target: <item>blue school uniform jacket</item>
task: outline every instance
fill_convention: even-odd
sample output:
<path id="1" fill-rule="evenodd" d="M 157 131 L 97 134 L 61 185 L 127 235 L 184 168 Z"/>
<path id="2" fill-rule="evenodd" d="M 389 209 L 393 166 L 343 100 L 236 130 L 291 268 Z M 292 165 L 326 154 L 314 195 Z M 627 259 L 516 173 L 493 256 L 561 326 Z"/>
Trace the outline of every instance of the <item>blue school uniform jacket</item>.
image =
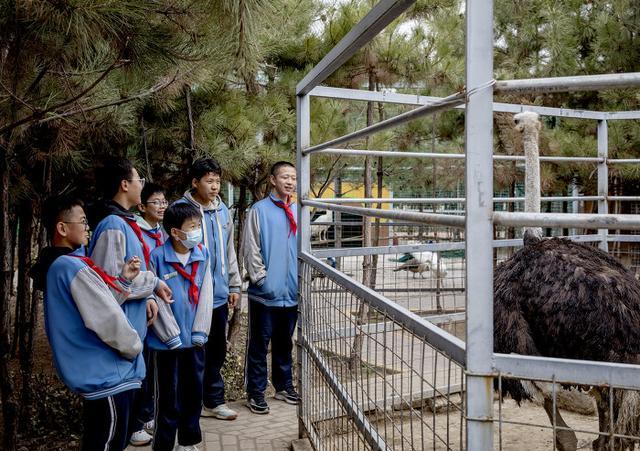
<path id="1" fill-rule="evenodd" d="M 213 303 L 213 294 L 208 252 L 205 246 L 199 245 L 192 249 L 186 266 L 182 265 L 175 252 L 170 240 L 163 245 L 157 248 L 151 253 L 151 265 L 152 269 L 160 279 L 165 281 L 171 289 L 174 301 L 171 305 L 160 301 L 158 317 L 152 325 L 146 342 L 149 348 L 157 350 L 166 350 L 204 345 L 208 338 L 211 322 Z M 190 281 L 181 275 L 171 263 L 175 263 L 184 269 L 187 274 L 191 274 L 193 266 L 197 261 L 198 266 L 195 278 L 199 291 L 199 296 L 197 304 L 190 302 L 189 293 Z"/>
<path id="2" fill-rule="evenodd" d="M 86 250 L 82 247 L 67 255 L 58 256 L 46 273 L 46 287 L 44 297 L 44 309 L 45 327 L 52 351 L 54 363 L 61 378 L 70 389 L 90 400 L 111 396 L 124 391 L 140 387 L 145 374 L 141 340 L 119 305 L 129 294 L 130 284 L 122 280 L 117 281 L 122 292 L 112 291 L 94 270 L 76 256 L 84 256 Z"/>
<path id="3" fill-rule="evenodd" d="M 194 205 L 201 213 L 201 220 L 203 231 L 203 244 L 207 247 L 210 256 L 213 279 L 214 301 L 214 308 L 220 307 L 228 303 L 228 296 L 230 292 L 240 293 L 241 281 L 234 244 L 233 230 L 234 226 L 229 210 L 219 196 L 207 206 L 203 206 L 193 199 L 191 192 L 186 192 L 178 202 L 185 202 Z"/>
<path id="4" fill-rule="evenodd" d="M 156 227 L 152 227 L 145 219 L 138 215 L 135 215 L 135 219 L 143 233 L 142 235 L 144 240 L 147 244 L 152 252 L 158 245 L 154 237 L 151 236 L 151 234 L 158 235 L 162 245 L 167 240 L 168 236 L 160 223 Z"/>
<path id="5" fill-rule="evenodd" d="M 125 263 L 134 256 L 138 256 L 141 261 L 141 272 L 134 280 L 131 287 L 132 293 L 122 307 L 127 317 L 140 336 L 144 341 L 147 331 L 146 300 L 152 295 L 158 280 L 152 272 L 147 270 L 142 244 L 131 227 L 124 218 L 135 220 L 135 216 L 114 202 L 107 204 L 109 214 L 99 222 L 92 236 L 89 249 L 90 258 L 108 274 L 115 276 L 120 274 Z"/>
<path id="6" fill-rule="evenodd" d="M 249 298 L 273 307 L 291 307 L 297 305 L 297 256 L 296 235 L 290 232 L 289 222 L 284 210 L 273 203 L 279 199 L 271 195 L 255 203 L 248 212 L 244 230 L 243 245 L 244 262 L 250 279 L 248 294 Z M 290 207 L 295 219 L 297 208 L 293 202 Z"/>

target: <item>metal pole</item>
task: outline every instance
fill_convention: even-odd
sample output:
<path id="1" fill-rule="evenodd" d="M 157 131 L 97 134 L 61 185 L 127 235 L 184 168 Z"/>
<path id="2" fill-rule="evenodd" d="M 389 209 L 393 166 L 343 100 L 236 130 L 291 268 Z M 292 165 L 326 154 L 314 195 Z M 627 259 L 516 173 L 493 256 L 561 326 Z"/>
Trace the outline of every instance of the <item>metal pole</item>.
<path id="1" fill-rule="evenodd" d="M 379 122 L 356 131 L 303 150 L 305 154 L 315 152 L 365 137 L 370 135 L 428 115 L 450 110 L 455 106 L 464 103 L 465 93 L 456 93 L 441 100 L 441 101 L 428 104 Z"/>
<path id="2" fill-rule="evenodd" d="M 466 168 L 465 181 L 467 205 L 466 218 L 466 259 L 467 264 L 466 279 L 466 354 L 467 388 L 466 395 L 467 437 L 466 444 L 469 451 L 484 451 L 493 449 L 493 388 L 492 379 L 493 335 L 493 254 L 492 244 L 493 232 L 492 216 L 493 210 L 493 117 L 492 110 L 493 90 L 488 83 L 493 79 L 493 0 L 466 0 L 466 84 L 468 93 L 481 86 L 487 86 L 467 98 L 465 133 Z"/>
<path id="3" fill-rule="evenodd" d="M 297 194 L 298 198 L 297 219 L 298 226 L 297 241 L 298 256 L 310 251 L 310 209 L 302 204 L 301 200 L 308 197 L 310 189 L 310 158 L 302 153 L 302 149 L 310 145 L 310 96 L 297 96 L 297 146 L 296 163 L 298 175 L 297 180 Z M 305 307 L 304 302 L 298 302 L 298 312 L 300 319 L 297 330 L 297 380 L 302 399 L 298 406 L 297 412 L 298 418 L 298 434 L 300 439 L 304 436 L 305 430 L 303 416 L 304 409 L 310 408 L 305 405 L 307 387 L 303 385 L 303 337 L 305 322 Z M 303 265 L 302 260 L 298 259 L 298 301 L 303 300 L 309 296 L 309 281 L 303 281 Z M 300 290 L 305 290 L 304 296 Z"/>
<path id="4" fill-rule="evenodd" d="M 561 92 L 584 91 L 607 89 L 615 88 L 619 89 L 636 87 L 640 86 L 640 73 L 634 73 L 604 74 L 597 75 L 554 77 L 548 78 L 505 80 L 496 82 L 495 91 L 502 93 L 521 93 L 528 92 L 532 93 L 547 92 Z"/>
<path id="5" fill-rule="evenodd" d="M 603 199 L 598 201 L 598 214 L 608 214 L 608 203 L 607 199 L 608 193 L 608 166 L 606 161 L 608 154 L 608 126 L 606 120 L 599 120 L 597 128 L 597 137 L 598 157 L 603 158 L 604 162 L 598 163 L 597 170 L 597 176 L 598 196 L 603 196 Z M 599 248 L 605 251 L 608 251 L 608 243 L 607 239 L 608 233 L 608 229 L 600 229 L 599 232 L 601 239 L 599 246 Z"/>

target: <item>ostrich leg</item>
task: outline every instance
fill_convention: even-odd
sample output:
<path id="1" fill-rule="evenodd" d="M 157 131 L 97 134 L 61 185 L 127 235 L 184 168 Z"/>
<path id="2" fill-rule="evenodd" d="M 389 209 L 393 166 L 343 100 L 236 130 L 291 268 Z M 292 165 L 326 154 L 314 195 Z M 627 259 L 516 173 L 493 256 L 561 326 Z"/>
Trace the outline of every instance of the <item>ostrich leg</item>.
<path id="1" fill-rule="evenodd" d="M 569 430 L 556 430 L 556 448 L 560 451 L 577 451 L 577 438 L 574 431 Z M 553 402 L 551 398 L 545 396 L 543 405 L 551 423 L 553 424 L 554 417 Z M 563 428 L 568 428 L 568 426 L 563 419 L 557 406 L 555 407 L 555 417 L 556 425 Z"/>

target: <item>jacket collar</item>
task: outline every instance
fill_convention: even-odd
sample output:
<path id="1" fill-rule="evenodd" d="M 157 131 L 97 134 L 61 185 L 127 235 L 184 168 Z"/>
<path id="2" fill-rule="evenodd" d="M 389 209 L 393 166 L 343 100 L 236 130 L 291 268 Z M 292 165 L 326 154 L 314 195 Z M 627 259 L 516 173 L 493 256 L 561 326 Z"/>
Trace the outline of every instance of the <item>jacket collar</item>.
<path id="1" fill-rule="evenodd" d="M 222 202 L 220 196 L 216 196 L 216 198 L 206 206 L 204 206 L 198 202 L 193 198 L 193 194 L 192 190 L 189 190 L 184 193 L 183 197 L 190 203 L 198 208 L 204 211 L 216 211 L 220 210 L 222 206 Z"/>
<path id="2" fill-rule="evenodd" d="M 171 242 L 170 237 L 164 245 L 163 244 L 164 260 L 168 263 L 175 263 L 182 264 L 178 258 Z M 197 261 L 205 261 L 205 257 L 203 252 L 200 247 L 202 245 L 198 245 L 191 250 L 189 258 L 186 264 L 190 264 Z"/>
<path id="3" fill-rule="evenodd" d="M 126 209 L 118 203 L 112 200 L 108 200 L 105 205 L 105 209 L 108 215 L 116 215 L 124 217 L 135 221 L 135 216 L 133 213 Z"/>

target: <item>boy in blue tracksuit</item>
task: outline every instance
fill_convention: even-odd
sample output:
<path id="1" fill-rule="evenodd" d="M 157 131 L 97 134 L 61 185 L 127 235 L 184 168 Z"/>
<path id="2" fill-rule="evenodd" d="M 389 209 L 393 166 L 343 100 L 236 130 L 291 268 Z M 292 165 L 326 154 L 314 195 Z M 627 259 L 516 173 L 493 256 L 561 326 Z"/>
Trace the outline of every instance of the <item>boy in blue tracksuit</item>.
<path id="1" fill-rule="evenodd" d="M 245 379 L 249 408 L 253 413 L 264 414 L 270 412 L 264 396 L 267 383 L 267 369 L 266 358 L 269 344 L 271 340 L 272 364 L 272 382 L 276 392 L 275 399 L 284 401 L 290 404 L 299 404 L 300 398 L 293 385 L 292 376 L 292 337 L 297 319 L 297 288 L 296 205 L 290 200 L 296 185 L 296 171 L 294 166 L 287 162 L 277 162 L 271 169 L 270 182 L 273 189 L 268 197 L 255 203 L 248 212 L 243 239 L 243 252 L 245 265 L 250 279 L 248 291 L 249 303 L 249 329 L 248 346 L 245 367 Z"/>
<path id="2" fill-rule="evenodd" d="M 68 387 L 83 396 L 83 450 L 123 450 L 127 443 L 129 414 L 134 393 L 140 386 L 144 375 L 144 365 L 140 356 L 142 345 L 140 337 L 126 317 L 120 306 L 131 293 L 131 281 L 139 274 L 140 260 L 134 257 L 123 266 L 119 277 L 111 277 L 84 255 L 89 229 L 82 202 L 67 198 L 56 198 L 45 202 L 44 222 L 53 246 L 43 249 L 31 273 L 36 287 L 44 291 L 44 310 L 45 326 L 58 374 Z"/>
<path id="3" fill-rule="evenodd" d="M 166 210 L 164 221 L 164 226 L 170 237 L 164 245 L 157 248 L 151 253 L 151 267 L 158 277 L 167 282 L 172 291 L 175 302 L 169 306 L 160 302 L 158 318 L 151 327 L 147 344 L 154 351 L 155 369 L 157 379 L 155 429 L 152 448 L 157 451 L 173 450 L 177 432 L 179 449 L 196 450 L 195 446 L 202 438 L 199 422 L 201 410 L 204 367 L 204 346 L 207 341 L 211 324 L 211 315 L 213 304 L 213 292 L 208 249 L 201 244 L 202 232 L 200 221 L 200 212 L 194 206 L 184 203 L 176 203 Z"/>
<path id="4" fill-rule="evenodd" d="M 89 253 L 93 261 L 110 275 L 117 275 L 126 261 L 136 255 L 141 261 L 141 273 L 133 282 L 132 288 L 136 293 L 138 286 L 151 284 L 156 294 L 155 298 L 150 298 L 148 293 L 143 296 L 135 294 L 129 297 L 122 307 L 127 317 L 143 341 L 146 336 L 148 323 L 154 320 L 158 308 L 156 300 L 161 300 L 166 303 L 171 303 L 171 291 L 164 281 L 157 278 L 148 268 L 151 250 L 144 240 L 143 233 L 136 221 L 135 216 L 130 210 L 141 202 L 141 193 L 146 180 L 140 177 L 137 171 L 130 161 L 126 159 L 117 158 L 108 161 L 98 174 L 105 198 L 110 200 L 105 203 L 101 221 L 97 225 L 92 237 L 89 249 Z M 144 397 L 142 393 L 137 393 L 135 398 L 131 416 L 132 424 L 129 429 L 132 434 L 131 443 L 135 445 L 144 445 L 150 443 L 152 436 L 142 429 L 140 419 L 144 404 Z"/>
<path id="5" fill-rule="evenodd" d="M 137 207 L 138 213 L 135 219 L 142 233 L 142 237 L 151 251 L 165 243 L 167 236 L 161 224 L 168 204 L 165 197 L 165 189 L 154 183 L 145 183 L 141 193 L 141 202 Z M 141 400 L 137 418 L 133 419 L 132 427 L 134 430 L 131 439 L 134 443 L 146 442 L 149 435 L 153 435 L 154 427 L 154 391 L 155 377 L 152 354 L 145 342 L 143 354 L 147 372 L 140 391 Z"/>
<path id="6" fill-rule="evenodd" d="M 180 202 L 189 203 L 200 211 L 203 234 L 203 243 L 207 248 L 211 257 L 211 263 L 213 278 L 214 302 L 212 317 L 212 333 L 206 346 L 206 357 L 202 416 L 216 418 L 222 420 L 234 420 L 238 414 L 225 404 L 224 383 L 221 372 L 226 357 L 227 347 L 226 333 L 229 311 L 229 307 L 233 308 L 240 298 L 241 279 L 238 268 L 233 235 L 233 220 L 227 207 L 219 196 L 222 171 L 217 161 L 209 157 L 195 161 L 191 169 L 192 189 L 186 192 Z"/>

